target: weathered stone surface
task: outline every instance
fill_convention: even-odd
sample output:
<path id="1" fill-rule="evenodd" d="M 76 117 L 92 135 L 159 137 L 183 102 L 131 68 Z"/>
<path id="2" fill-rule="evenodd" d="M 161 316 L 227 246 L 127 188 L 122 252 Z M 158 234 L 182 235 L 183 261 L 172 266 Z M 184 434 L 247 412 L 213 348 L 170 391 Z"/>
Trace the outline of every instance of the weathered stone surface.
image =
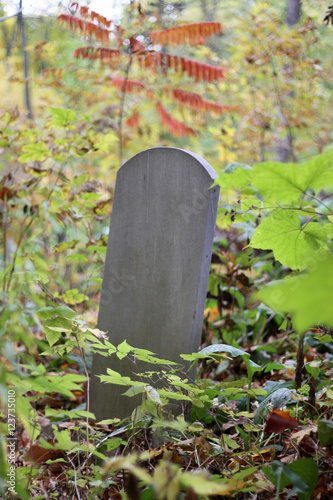
<path id="1" fill-rule="evenodd" d="M 179 354 L 197 352 L 200 343 L 203 315 L 211 257 L 219 190 L 218 186 L 210 187 L 217 175 L 208 163 L 197 155 L 180 149 L 159 147 L 144 151 L 135 156 L 121 167 L 117 175 L 98 319 L 98 328 L 107 332 L 111 343 L 116 346 L 125 340 L 132 346 L 148 349 L 165 359 L 180 362 Z M 90 407 L 98 419 L 129 416 L 140 400 L 121 396 L 127 387 L 101 383 L 97 375 L 106 373 L 107 366 L 128 376 L 132 376 L 134 369 L 133 365 L 112 355 L 109 359 L 94 354 L 90 392 Z M 141 365 L 143 369 L 148 369 L 148 365 Z"/>

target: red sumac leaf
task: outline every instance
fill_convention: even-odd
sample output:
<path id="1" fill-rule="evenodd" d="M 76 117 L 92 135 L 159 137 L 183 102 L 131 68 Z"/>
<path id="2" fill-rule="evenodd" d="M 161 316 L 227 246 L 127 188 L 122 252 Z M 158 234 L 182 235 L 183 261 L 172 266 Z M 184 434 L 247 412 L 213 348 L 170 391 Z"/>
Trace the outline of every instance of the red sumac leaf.
<path id="1" fill-rule="evenodd" d="M 104 47 L 100 47 L 96 48 L 92 46 L 88 46 L 86 47 L 80 47 L 74 51 L 74 57 L 81 57 L 81 58 L 94 60 L 99 59 L 103 62 L 108 62 L 120 56 L 120 52 L 116 49 L 112 49 Z"/>
<path id="2" fill-rule="evenodd" d="M 125 121 L 124 124 L 129 127 L 133 128 L 138 127 L 140 120 L 140 115 L 138 111 L 134 111 Z"/>
<path id="3" fill-rule="evenodd" d="M 204 43 L 205 39 L 215 34 L 222 34 L 222 25 L 218 22 L 203 22 L 201 23 L 194 23 L 175 27 L 164 30 L 154 31 L 150 34 L 153 44 L 157 44 L 166 45 L 187 43 L 191 45 L 195 45 Z"/>
<path id="4" fill-rule="evenodd" d="M 124 91 L 129 93 L 143 90 L 146 87 L 140 82 L 135 80 L 123 79 L 112 79 L 110 83 L 121 91 Z"/>
<path id="5" fill-rule="evenodd" d="M 160 117 L 162 123 L 169 131 L 174 137 L 181 137 L 186 135 L 197 136 L 198 132 L 185 124 L 180 122 L 172 117 L 165 109 L 160 102 L 157 102 L 156 109 Z"/>
<path id="6" fill-rule="evenodd" d="M 203 99 L 200 95 L 180 89 L 172 89 L 172 95 L 173 99 L 179 102 L 184 105 L 197 110 L 208 113 L 214 113 L 221 114 L 236 108 L 233 106 L 225 106 Z"/>

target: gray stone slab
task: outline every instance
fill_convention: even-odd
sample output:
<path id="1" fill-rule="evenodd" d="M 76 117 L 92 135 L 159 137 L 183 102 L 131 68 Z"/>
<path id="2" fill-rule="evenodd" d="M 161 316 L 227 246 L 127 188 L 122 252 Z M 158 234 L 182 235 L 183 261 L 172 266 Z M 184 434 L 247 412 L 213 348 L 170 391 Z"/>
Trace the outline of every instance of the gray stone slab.
<path id="1" fill-rule="evenodd" d="M 124 164 L 117 174 L 98 319 L 98 328 L 108 333 L 109 340 L 115 346 L 126 340 L 132 346 L 151 350 L 162 358 L 182 363 L 179 354 L 197 352 L 200 342 L 202 325 L 218 202 L 219 186 L 210 187 L 217 176 L 212 167 L 196 154 L 176 148 L 157 147 L 141 152 Z M 128 417 L 140 400 L 121 396 L 127 387 L 101 383 L 97 375 L 105 374 L 108 367 L 130 377 L 135 368 L 125 360 L 119 361 L 115 355 L 107 358 L 94 354 L 90 390 L 90 407 L 98 419 Z M 152 369 L 147 365 L 142 365 L 143 369 Z"/>

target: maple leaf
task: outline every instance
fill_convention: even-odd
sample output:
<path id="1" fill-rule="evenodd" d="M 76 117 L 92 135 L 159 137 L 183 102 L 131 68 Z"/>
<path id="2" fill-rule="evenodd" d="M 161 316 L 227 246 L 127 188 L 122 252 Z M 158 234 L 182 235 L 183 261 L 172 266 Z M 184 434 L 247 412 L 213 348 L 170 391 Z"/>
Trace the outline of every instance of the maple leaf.
<path id="1" fill-rule="evenodd" d="M 282 433 L 286 429 L 298 429 L 298 424 L 297 420 L 291 417 L 289 411 L 282 411 L 277 409 L 269 412 L 266 422 L 264 430 L 265 433 L 273 433 L 278 434 Z"/>
<path id="2" fill-rule="evenodd" d="M 302 164 L 295 164 L 281 163 L 269 161 L 256 164 L 253 168 L 253 186 L 269 201 L 281 203 L 298 203 L 301 196 L 305 194 L 308 190 L 315 190 L 316 195 L 323 187 L 333 185 L 333 162 L 332 151 L 317 156 Z"/>
<path id="3" fill-rule="evenodd" d="M 284 210 L 279 208 L 272 211 L 268 218 L 257 228 L 250 242 L 249 247 L 269 250 L 273 250 L 275 258 L 284 265 L 293 269 L 305 269 L 308 264 L 308 257 L 317 251 L 325 251 L 327 247 L 327 240 L 328 238 L 326 230 L 323 226 L 315 222 L 306 223 L 301 226 L 300 219 L 295 211 Z"/>
<path id="4" fill-rule="evenodd" d="M 287 312 L 291 315 L 294 328 L 299 332 L 303 332 L 319 323 L 333 328 L 333 313 L 332 309 L 333 293 L 333 255 L 329 255 L 325 260 L 317 262 L 311 273 L 297 276 L 271 283 L 262 288 L 256 295 L 256 299 L 261 300 L 273 309 L 282 312 Z"/>

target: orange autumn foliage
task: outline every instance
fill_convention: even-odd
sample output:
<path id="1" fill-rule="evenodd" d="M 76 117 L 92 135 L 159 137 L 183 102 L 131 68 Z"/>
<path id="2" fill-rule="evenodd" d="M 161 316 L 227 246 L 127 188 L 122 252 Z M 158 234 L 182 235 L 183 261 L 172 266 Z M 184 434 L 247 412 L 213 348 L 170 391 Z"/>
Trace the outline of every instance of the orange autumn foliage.
<path id="1" fill-rule="evenodd" d="M 224 106 L 204 99 L 198 94 L 186 91 L 179 89 L 172 89 L 172 95 L 173 99 L 183 104 L 184 105 L 194 109 L 208 113 L 211 112 L 219 114 L 235 109 L 233 106 Z"/>
<path id="2" fill-rule="evenodd" d="M 129 127 L 134 128 L 139 126 L 140 119 L 141 117 L 138 111 L 135 111 L 125 120 L 124 125 Z"/>
<path id="3" fill-rule="evenodd" d="M 61 79 L 62 75 L 63 75 L 64 69 L 60 68 L 47 68 L 42 71 L 42 76 L 46 78 L 50 77 L 50 76 L 54 79 Z"/>
<path id="4" fill-rule="evenodd" d="M 73 55 L 78 58 L 79 57 L 86 59 L 96 60 L 97 58 L 103 62 L 108 62 L 120 56 L 120 51 L 117 49 L 113 49 L 109 48 L 101 47 L 96 48 L 92 46 L 85 47 L 81 47 L 75 50 Z"/>
<path id="5" fill-rule="evenodd" d="M 108 20 L 103 16 L 93 11 L 87 6 L 80 6 L 77 2 L 73 2 L 70 7 L 75 9 L 75 12 L 79 12 L 82 17 L 89 17 L 92 21 L 96 21 L 100 24 L 103 24 L 106 28 L 110 28 L 112 21 Z"/>
<path id="6" fill-rule="evenodd" d="M 160 67 L 166 71 L 166 68 L 185 73 L 190 77 L 194 78 L 196 82 L 200 81 L 207 81 L 209 82 L 218 80 L 224 78 L 224 73 L 222 68 L 208 64 L 203 63 L 182 57 L 170 54 L 162 55 L 164 54 L 153 51 L 150 51 L 143 54 L 139 54 L 137 57 L 140 65 L 145 68 L 155 71 Z"/>
<path id="7" fill-rule="evenodd" d="M 124 92 L 130 93 L 140 91 L 144 89 L 145 85 L 138 81 L 134 80 L 117 78 L 118 79 L 112 79 L 110 83 L 121 91 L 126 91 Z"/>
<path id="8" fill-rule="evenodd" d="M 204 43 L 205 39 L 215 34 L 218 35 L 222 33 L 222 25 L 218 22 L 203 22 L 201 23 L 193 23 L 179 26 L 167 29 L 166 30 L 154 31 L 150 34 L 153 44 L 169 45 L 176 44 L 186 44 L 195 45 Z"/>
<path id="9" fill-rule="evenodd" d="M 61 14 L 58 18 L 58 22 L 62 25 L 67 25 L 73 32 L 80 31 L 83 37 L 95 37 L 97 41 L 107 45 L 109 41 L 110 30 L 103 28 L 92 22 L 84 20 L 80 18 L 66 14 Z"/>
<path id="10" fill-rule="evenodd" d="M 178 138 L 186 135 L 197 136 L 198 132 L 193 129 L 185 124 L 180 122 L 172 117 L 165 109 L 160 102 L 157 102 L 156 109 L 160 117 L 161 121 L 173 136 Z"/>
<path id="11" fill-rule="evenodd" d="M 123 37 L 124 30 L 118 25 L 93 11 L 87 6 L 80 6 L 76 1 L 70 4 L 76 15 L 63 14 L 58 17 L 58 21 L 73 31 L 79 31 L 83 37 L 94 38 L 103 45 L 99 47 L 89 46 L 77 48 L 74 52 L 74 57 L 92 60 L 99 60 L 103 63 L 110 63 L 122 55 Z M 224 76 L 224 70 L 220 67 L 172 54 L 146 49 L 136 35 L 129 37 L 130 44 L 126 51 L 137 61 L 141 67 L 155 72 L 159 71 L 165 75 L 171 70 L 185 74 L 190 78 L 194 78 L 195 82 L 211 82 L 221 80 Z M 196 45 L 204 42 L 209 36 L 222 34 L 221 22 L 205 22 L 203 23 L 193 23 L 151 33 L 150 37 L 154 44 L 160 43 L 161 45 L 184 44 Z M 199 95 L 174 88 L 172 95 L 173 99 L 196 110 L 221 114 L 233 108 L 202 99 Z M 181 137 L 185 135 L 197 136 L 198 132 L 189 126 L 173 118 L 158 101 L 156 107 L 161 121 L 174 137 Z M 113 78 L 110 83 L 122 92 L 132 93 L 143 90 L 146 86 L 139 81 L 119 78 Z M 138 126 L 140 115 L 135 111 L 124 123 L 133 127 Z M 110 34 L 114 35 L 117 48 L 109 48 L 104 46 L 109 44 Z M 50 69 L 45 75 L 51 74 L 55 77 L 56 73 Z"/>

